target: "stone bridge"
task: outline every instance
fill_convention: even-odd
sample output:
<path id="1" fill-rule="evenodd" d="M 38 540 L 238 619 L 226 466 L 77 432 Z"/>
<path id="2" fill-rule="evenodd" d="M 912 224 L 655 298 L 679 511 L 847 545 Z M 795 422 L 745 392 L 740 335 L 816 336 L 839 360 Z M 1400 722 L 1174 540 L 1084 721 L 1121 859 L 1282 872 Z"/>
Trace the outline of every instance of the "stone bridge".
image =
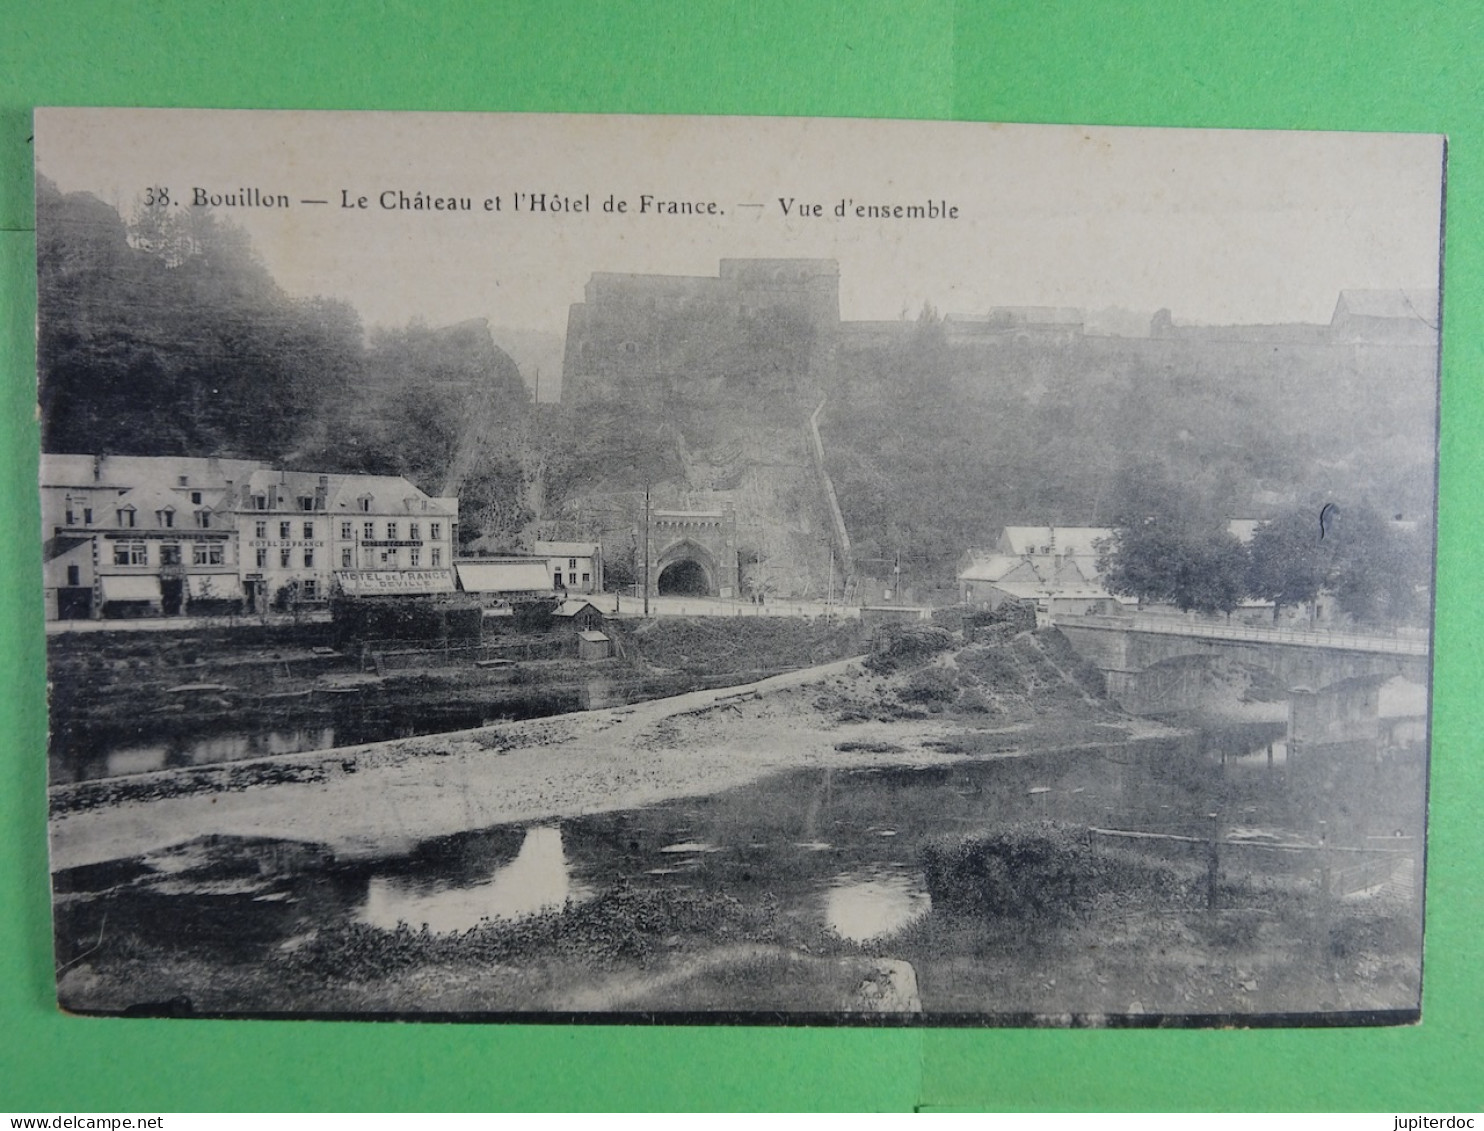
<path id="1" fill-rule="evenodd" d="M 1133 713 L 1151 713 L 1197 707 L 1208 686 L 1212 660 L 1225 660 L 1269 671 L 1287 688 L 1303 687 L 1315 691 L 1356 677 L 1401 675 L 1426 685 L 1430 667 L 1430 647 L 1425 639 L 1203 623 L 1152 617 L 1061 617 L 1054 623 L 1080 655 L 1103 671 L 1108 696 Z"/>

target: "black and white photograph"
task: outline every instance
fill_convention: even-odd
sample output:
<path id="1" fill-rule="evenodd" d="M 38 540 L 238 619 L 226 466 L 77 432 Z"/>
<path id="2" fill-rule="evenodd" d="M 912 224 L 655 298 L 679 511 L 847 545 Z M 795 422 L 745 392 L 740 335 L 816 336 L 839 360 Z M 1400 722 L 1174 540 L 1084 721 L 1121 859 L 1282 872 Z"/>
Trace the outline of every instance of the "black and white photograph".
<path id="1" fill-rule="evenodd" d="M 862 120 L 44 108 L 35 112 L 40 482 L 49 700 L 49 824 L 57 1002 L 66 1012 L 131 1016 L 1077 1027 L 1413 1024 L 1421 1019 L 1445 142 L 1440 136 Z"/>

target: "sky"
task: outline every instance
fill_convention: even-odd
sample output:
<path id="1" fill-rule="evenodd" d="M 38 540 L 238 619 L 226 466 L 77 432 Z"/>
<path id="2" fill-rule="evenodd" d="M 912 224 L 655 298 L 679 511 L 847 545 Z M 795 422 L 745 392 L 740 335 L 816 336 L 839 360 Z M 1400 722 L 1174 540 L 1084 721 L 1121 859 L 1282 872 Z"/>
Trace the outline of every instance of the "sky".
<path id="1" fill-rule="evenodd" d="M 151 187 L 168 189 L 174 209 L 244 188 L 290 198 L 289 208 L 216 207 L 246 230 L 275 279 L 291 294 L 343 298 L 369 326 L 486 318 L 494 325 L 561 334 L 593 271 L 714 275 L 722 257 L 819 257 L 840 262 L 841 317 L 851 320 L 910 318 L 929 302 L 942 313 L 977 313 L 1006 304 L 1172 311 L 1177 323 L 1328 322 L 1341 289 L 1438 286 L 1443 139 L 1427 135 L 1129 129 L 852 120 L 315 112 L 42 109 L 36 112 L 36 166 L 65 192 L 89 191 L 131 216 Z M 868 219 L 853 215 L 856 204 L 921 205 L 931 200 L 959 210 L 956 219 Z M 387 192 L 471 199 L 468 213 L 382 208 Z M 588 199 L 589 213 L 513 211 L 515 193 Z M 668 216 L 638 212 L 642 197 L 714 204 L 718 214 Z M 822 216 L 785 215 L 781 201 L 821 205 Z M 630 205 L 624 215 L 601 207 L 609 195 Z"/>

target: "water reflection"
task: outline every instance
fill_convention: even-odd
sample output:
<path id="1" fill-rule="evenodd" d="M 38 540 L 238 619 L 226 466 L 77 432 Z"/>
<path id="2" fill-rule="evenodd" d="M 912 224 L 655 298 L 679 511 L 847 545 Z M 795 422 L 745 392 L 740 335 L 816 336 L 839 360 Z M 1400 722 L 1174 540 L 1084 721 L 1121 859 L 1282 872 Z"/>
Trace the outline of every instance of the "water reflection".
<path id="1" fill-rule="evenodd" d="M 367 899 L 357 918 L 375 926 L 391 929 L 402 921 L 415 928 L 425 924 L 434 932 L 463 931 L 485 919 L 509 920 L 563 906 L 566 901 L 586 898 L 588 891 L 572 879 L 559 827 L 541 826 L 528 829 L 516 857 L 476 883 L 461 885 L 436 876 L 381 875 L 370 878 Z"/>
<path id="2" fill-rule="evenodd" d="M 826 893 L 825 916 L 827 925 L 842 938 L 857 942 L 863 942 L 895 932 L 931 909 L 931 899 L 920 876 L 913 874 L 891 874 L 873 871 L 839 876 Z"/>

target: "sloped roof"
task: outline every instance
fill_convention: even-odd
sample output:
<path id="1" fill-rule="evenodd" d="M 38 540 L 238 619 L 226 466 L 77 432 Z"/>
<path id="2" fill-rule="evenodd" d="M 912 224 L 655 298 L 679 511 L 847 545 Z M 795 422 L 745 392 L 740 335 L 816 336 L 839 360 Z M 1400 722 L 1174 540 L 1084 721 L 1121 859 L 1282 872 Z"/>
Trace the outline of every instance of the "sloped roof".
<path id="1" fill-rule="evenodd" d="M 503 559 L 460 560 L 455 563 L 461 589 L 467 592 L 527 592 L 546 591 L 552 587 L 545 560 L 530 558 L 501 558 Z"/>
<path id="2" fill-rule="evenodd" d="M 88 454 L 42 453 L 40 464 L 40 483 L 44 486 L 106 487 L 125 488 L 148 482 L 173 489 L 204 490 L 224 488 L 228 480 L 243 482 L 255 471 L 265 467 L 260 461 L 229 458 L 174 456 L 96 456 Z M 188 481 L 184 484 L 179 483 L 182 476 Z"/>
<path id="3" fill-rule="evenodd" d="M 578 615 L 585 609 L 589 608 L 602 615 L 601 611 L 589 601 L 581 599 L 569 599 L 562 602 L 553 613 L 554 616 L 565 617 L 572 617 Z"/>
<path id="4" fill-rule="evenodd" d="M 1335 313 L 1336 320 L 1344 313 L 1359 317 L 1416 320 L 1432 325 L 1437 323 L 1439 292 L 1434 289 L 1362 289 L 1358 290 L 1344 290 L 1340 294 Z"/>
<path id="5" fill-rule="evenodd" d="M 534 552 L 541 556 L 566 557 L 594 557 L 598 552 L 599 544 L 595 542 L 574 542 L 537 540 L 534 545 Z"/>
<path id="6" fill-rule="evenodd" d="M 1099 540 L 1111 538 L 1113 534 L 1112 528 L 1066 526 L 1005 526 L 1000 541 L 1008 552 L 1021 555 L 1040 554 L 1042 546 L 1050 546 L 1053 552 L 1094 558 L 1098 555 L 1094 544 Z"/>
<path id="7" fill-rule="evenodd" d="M 1014 580 L 1037 583 L 1042 581 L 1033 565 L 1022 558 L 1007 554 L 975 555 L 967 566 L 959 572 L 959 580 L 966 580 L 996 582 Z"/>

